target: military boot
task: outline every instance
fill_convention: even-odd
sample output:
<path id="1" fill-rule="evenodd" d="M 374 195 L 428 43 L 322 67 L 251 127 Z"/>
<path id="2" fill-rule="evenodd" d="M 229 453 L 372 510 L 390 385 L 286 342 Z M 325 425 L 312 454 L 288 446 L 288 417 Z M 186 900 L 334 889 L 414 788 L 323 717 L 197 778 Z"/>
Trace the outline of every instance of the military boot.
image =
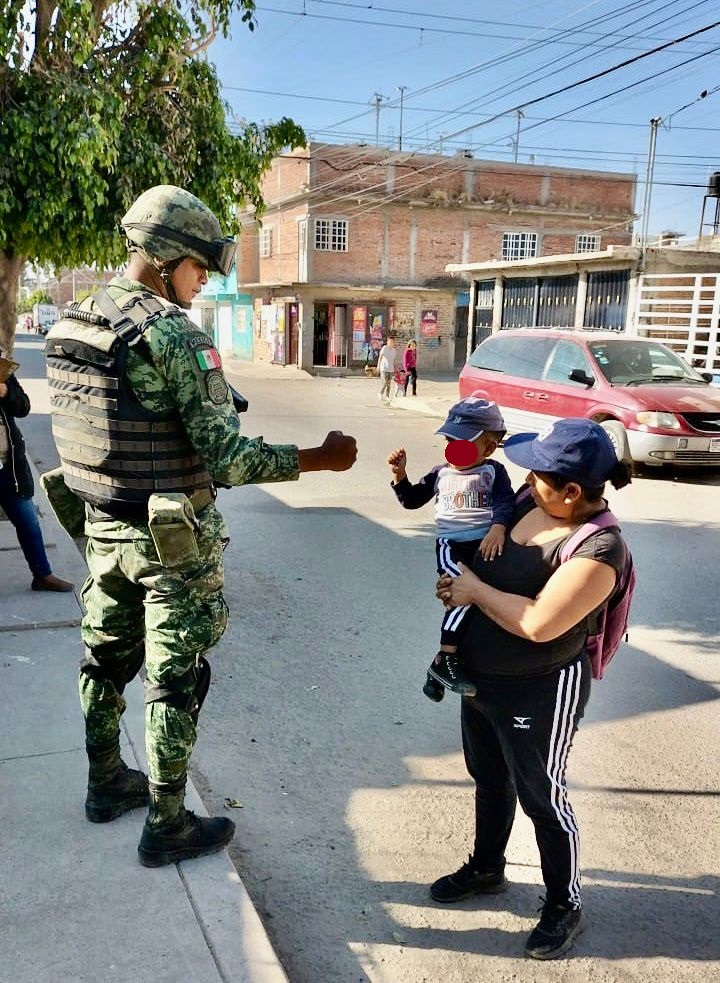
<path id="1" fill-rule="evenodd" d="M 129 810 L 148 805 L 149 798 L 147 777 L 143 772 L 128 768 L 120 757 L 119 734 L 105 744 L 86 744 L 89 763 L 88 789 L 85 805 L 86 816 L 89 821 L 99 823 L 111 821 Z"/>
<path id="2" fill-rule="evenodd" d="M 186 778 L 177 782 L 161 784 L 149 782 L 150 796 L 150 809 L 141 837 L 138 849 L 140 864 L 149 867 L 157 867 L 217 852 L 229 843 L 235 833 L 235 824 L 225 817 L 206 818 L 197 816 L 183 806 Z"/>

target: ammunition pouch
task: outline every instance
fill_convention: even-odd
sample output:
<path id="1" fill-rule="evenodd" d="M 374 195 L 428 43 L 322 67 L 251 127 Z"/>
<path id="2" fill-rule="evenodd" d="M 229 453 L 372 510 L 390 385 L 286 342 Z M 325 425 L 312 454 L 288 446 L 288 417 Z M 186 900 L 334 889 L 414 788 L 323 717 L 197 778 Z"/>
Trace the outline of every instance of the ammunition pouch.
<path id="1" fill-rule="evenodd" d="M 163 493 L 151 495 L 148 502 L 148 528 L 162 566 L 171 569 L 183 566 L 199 560 L 199 551 L 196 536 L 198 524 L 192 504 L 184 493 Z"/>
<path id="2" fill-rule="evenodd" d="M 62 466 L 40 475 L 40 483 L 58 520 L 69 535 L 73 538 L 81 536 L 84 530 L 85 512 L 85 504 L 65 483 Z"/>

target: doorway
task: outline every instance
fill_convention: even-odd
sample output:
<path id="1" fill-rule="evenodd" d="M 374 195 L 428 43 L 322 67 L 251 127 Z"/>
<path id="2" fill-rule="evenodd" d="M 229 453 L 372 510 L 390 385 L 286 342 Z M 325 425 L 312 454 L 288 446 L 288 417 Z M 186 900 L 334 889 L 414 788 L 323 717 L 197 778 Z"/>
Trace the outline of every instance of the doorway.
<path id="1" fill-rule="evenodd" d="M 329 319 L 328 303 L 314 304 L 313 327 L 313 365 L 327 365 L 328 357 Z"/>

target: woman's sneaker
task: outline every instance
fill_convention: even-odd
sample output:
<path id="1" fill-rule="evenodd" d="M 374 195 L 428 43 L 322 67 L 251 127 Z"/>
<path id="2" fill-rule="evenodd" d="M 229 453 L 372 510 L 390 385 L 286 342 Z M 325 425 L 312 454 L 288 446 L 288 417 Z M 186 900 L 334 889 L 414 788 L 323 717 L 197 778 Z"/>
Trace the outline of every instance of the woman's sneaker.
<path id="1" fill-rule="evenodd" d="M 463 696 L 475 697 L 478 689 L 464 674 L 461 660 L 453 653 L 440 651 L 436 658 L 440 661 L 434 661 L 428 669 L 428 674 L 445 687 Z"/>
<path id="2" fill-rule="evenodd" d="M 546 960 L 557 958 L 567 952 L 586 926 L 586 919 L 582 909 L 569 909 L 562 906 L 545 902 L 542 907 L 540 920 L 528 938 L 525 948 L 525 954 L 533 959 Z"/>
<path id="3" fill-rule="evenodd" d="M 433 883 L 430 888 L 430 896 L 439 903 L 454 903 L 478 894 L 496 894 L 504 891 L 509 887 L 503 871 L 491 872 L 480 872 L 474 866 L 472 856 L 456 873 L 442 877 Z"/>

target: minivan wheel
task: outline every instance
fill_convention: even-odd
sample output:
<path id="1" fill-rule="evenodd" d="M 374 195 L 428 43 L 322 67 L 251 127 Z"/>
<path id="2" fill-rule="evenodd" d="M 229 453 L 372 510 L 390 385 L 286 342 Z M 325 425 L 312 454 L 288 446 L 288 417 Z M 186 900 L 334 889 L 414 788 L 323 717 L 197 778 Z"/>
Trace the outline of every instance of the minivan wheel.
<path id="1" fill-rule="evenodd" d="M 626 432 L 624 427 L 620 422 L 613 420 L 601 421 L 601 425 L 608 435 L 614 447 L 618 460 L 632 464 Z"/>

